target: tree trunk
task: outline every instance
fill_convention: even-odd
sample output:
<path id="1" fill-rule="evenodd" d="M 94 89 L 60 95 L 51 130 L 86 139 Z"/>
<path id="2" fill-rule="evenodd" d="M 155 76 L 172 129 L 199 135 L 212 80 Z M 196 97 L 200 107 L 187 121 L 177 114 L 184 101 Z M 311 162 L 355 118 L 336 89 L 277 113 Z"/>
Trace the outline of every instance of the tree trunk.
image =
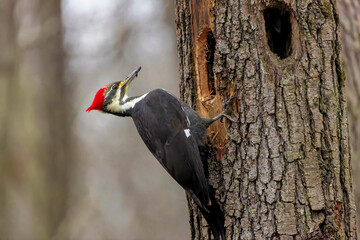
<path id="1" fill-rule="evenodd" d="M 70 98 L 69 87 L 64 78 L 64 68 L 63 39 L 61 17 L 61 1 L 35 0 L 0 0 L 0 48 L 0 91 L 1 95 L 0 112 L 0 195 L 0 210 L 1 216 L 0 225 L 1 239 L 40 239 L 52 239 L 67 209 L 68 187 L 68 171 L 72 156 L 71 152 Z"/>
<path id="2" fill-rule="evenodd" d="M 213 116 L 220 112 L 226 98 L 236 95 L 237 101 L 232 107 L 232 115 L 238 118 L 239 125 L 225 121 L 216 123 L 209 130 L 208 141 L 201 153 L 209 174 L 209 183 L 216 191 L 217 198 L 224 211 L 227 239 L 321 239 L 325 238 L 346 239 L 356 239 L 355 208 L 351 182 L 351 171 L 346 102 L 344 88 L 345 76 L 340 54 L 339 23 L 338 14 L 333 1 L 241 1 L 199 0 L 176 0 L 176 18 L 181 81 L 180 92 L 183 99 L 192 106 L 203 116 Z M 210 239 L 210 232 L 205 221 L 191 201 L 189 207 L 192 239 Z"/>
<path id="3" fill-rule="evenodd" d="M 346 77 L 346 94 L 348 102 L 350 135 L 350 138 L 352 158 L 353 172 L 358 173 L 360 170 L 360 14 L 360 2 L 357 0 L 340 0 L 338 3 L 342 37 L 342 51 L 344 58 L 344 62 Z M 360 202 L 360 174 L 355 174 L 353 179 L 354 185 L 355 200 L 358 207 Z M 359 206 L 357 210 L 357 225 L 358 233 L 359 235 L 360 222 L 359 218 L 360 214 Z"/>

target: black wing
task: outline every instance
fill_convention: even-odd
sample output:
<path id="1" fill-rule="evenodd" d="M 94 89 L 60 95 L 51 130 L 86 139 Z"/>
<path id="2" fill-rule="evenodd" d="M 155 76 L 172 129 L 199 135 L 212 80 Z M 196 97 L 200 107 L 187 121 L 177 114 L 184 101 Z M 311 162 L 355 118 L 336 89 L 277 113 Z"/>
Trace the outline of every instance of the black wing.
<path id="1" fill-rule="evenodd" d="M 157 159 L 173 178 L 185 189 L 198 205 L 204 208 L 210 203 L 210 199 L 206 180 L 196 140 L 191 134 L 191 132 L 186 122 L 186 116 L 181 107 L 179 100 L 172 95 L 161 89 L 157 89 L 148 93 L 142 104 L 137 104 L 133 110 L 132 117 L 139 133 L 145 143 L 149 149 Z"/>
<path id="2" fill-rule="evenodd" d="M 189 105 L 179 99 L 176 98 L 172 93 L 168 92 L 166 93 L 168 93 L 178 100 L 182 109 L 186 115 L 186 119 L 189 127 L 191 131 L 193 138 L 194 139 L 195 139 L 198 146 L 203 146 L 204 142 L 204 138 L 206 134 L 208 125 L 206 119 L 205 119 L 199 116 L 197 112 L 192 109 Z"/>

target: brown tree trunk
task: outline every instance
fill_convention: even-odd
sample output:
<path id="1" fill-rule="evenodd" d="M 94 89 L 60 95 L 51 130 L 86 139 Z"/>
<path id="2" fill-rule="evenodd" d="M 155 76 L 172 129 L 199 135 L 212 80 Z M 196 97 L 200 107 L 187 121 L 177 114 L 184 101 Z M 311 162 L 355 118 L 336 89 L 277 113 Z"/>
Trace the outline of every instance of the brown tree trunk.
<path id="1" fill-rule="evenodd" d="M 357 0 L 340 0 L 338 2 L 341 27 L 342 45 L 342 50 L 346 75 L 346 94 L 348 102 L 349 121 L 350 133 L 350 138 L 352 158 L 353 172 L 358 173 L 360 170 L 360 2 Z M 357 206 L 360 204 L 360 174 L 355 174 L 353 176 L 355 199 Z M 357 210 L 357 228 L 359 234 L 360 222 L 359 218 L 360 214 L 360 208 L 358 206 Z"/>
<path id="2" fill-rule="evenodd" d="M 0 231 L 3 238 L 8 237 L 9 235 L 9 225 L 7 220 L 8 206 L 10 201 L 8 192 L 9 176 L 13 174 L 15 180 L 15 173 L 10 173 L 8 172 L 17 163 L 12 161 L 9 146 L 10 135 L 11 133 L 9 129 L 12 120 L 8 116 L 8 112 L 10 108 L 10 103 L 12 99 L 11 93 L 17 86 L 17 74 L 18 70 L 17 63 L 18 60 L 16 44 L 16 33 L 17 29 L 14 16 L 15 12 L 16 0 L 0 0 L 0 49 L 1 47 L 0 56 Z"/>
<path id="3" fill-rule="evenodd" d="M 26 239 L 52 239 L 67 209 L 68 187 L 68 173 L 72 155 L 71 151 L 70 98 L 69 87 L 64 78 L 64 66 L 63 39 L 61 17 L 61 1 L 33 0 L 0 0 L 0 90 L 1 95 L 0 112 L 0 204 L 0 225 L 1 239 L 21 240 Z"/>
<path id="4" fill-rule="evenodd" d="M 231 96 L 237 96 L 237 102 L 233 106 L 233 115 L 238 117 L 239 125 L 225 121 L 213 125 L 209 131 L 207 144 L 202 155 L 208 167 L 210 185 L 215 189 L 218 201 L 223 208 L 227 239 L 320 239 L 325 238 L 346 239 L 356 239 L 355 208 L 351 182 L 351 171 L 346 102 L 344 88 L 345 76 L 340 54 L 339 23 L 338 13 L 332 1 L 241 1 L 199 0 L 176 0 L 176 17 L 181 80 L 180 89 L 182 98 L 204 116 L 213 116 L 220 112 L 225 99 Z M 191 201 L 189 207 L 192 239 L 210 239 L 210 233 L 206 223 Z"/>

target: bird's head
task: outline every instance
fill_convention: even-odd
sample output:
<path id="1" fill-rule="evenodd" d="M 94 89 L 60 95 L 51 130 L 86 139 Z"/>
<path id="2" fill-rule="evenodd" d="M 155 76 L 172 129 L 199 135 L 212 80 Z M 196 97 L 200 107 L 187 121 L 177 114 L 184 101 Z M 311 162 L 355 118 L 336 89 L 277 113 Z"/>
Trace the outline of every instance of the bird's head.
<path id="1" fill-rule="evenodd" d="M 89 112 L 92 110 L 98 110 L 102 112 L 115 113 L 121 112 L 121 105 L 125 103 L 128 97 L 127 93 L 130 85 L 132 81 L 137 75 L 141 68 L 139 67 L 135 70 L 127 77 L 122 81 L 118 81 L 107 85 L 99 89 L 95 96 L 91 106 L 85 111 Z"/>

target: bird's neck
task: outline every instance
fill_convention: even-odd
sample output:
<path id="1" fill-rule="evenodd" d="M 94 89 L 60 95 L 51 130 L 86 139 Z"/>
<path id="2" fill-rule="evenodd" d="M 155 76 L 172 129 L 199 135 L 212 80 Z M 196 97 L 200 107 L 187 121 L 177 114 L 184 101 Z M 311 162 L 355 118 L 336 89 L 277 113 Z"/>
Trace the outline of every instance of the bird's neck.
<path id="1" fill-rule="evenodd" d="M 117 102 L 117 104 L 112 106 L 110 106 L 109 112 L 118 116 L 125 117 L 131 116 L 132 115 L 132 111 L 136 104 L 140 102 L 146 97 L 147 93 L 140 96 L 133 97 L 129 97 L 124 100 L 121 102 Z"/>

